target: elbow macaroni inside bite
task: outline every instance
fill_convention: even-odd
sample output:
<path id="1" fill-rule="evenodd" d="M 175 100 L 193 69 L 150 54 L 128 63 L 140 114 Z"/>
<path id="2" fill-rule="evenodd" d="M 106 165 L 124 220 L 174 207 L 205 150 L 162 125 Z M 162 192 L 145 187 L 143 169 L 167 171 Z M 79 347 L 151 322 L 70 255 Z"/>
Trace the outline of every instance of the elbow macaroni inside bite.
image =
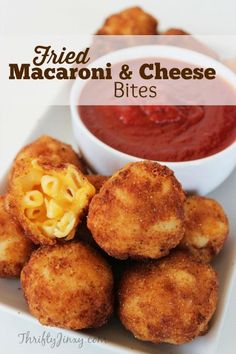
<path id="1" fill-rule="evenodd" d="M 58 178 L 57 178 L 53 176 L 48 175 L 44 175 L 41 180 L 41 186 L 44 193 L 51 197 L 55 197 L 58 193 L 59 187 L 59 182 Z"/>
<path id="2" fill-rule="evenodd" d="M 33 170 L 41 168 L 41 177 L 31 181 L 29 186 L 30 190 L 24 190 L 23 200 L 24 212 L 25 216 L 40 229 L 44 236 L 55 238 L 73 238 L 76 225 L 77 225 L 95 192 L 95 188 L 75 166 L 68 164 L 62 167 L 58 168 L 53 167 L 45 172 L 44 167 L 38 164 L 33 160 L 31 164 Z M 31 176 L 34 176 L 34 172 L 30 171 Z"/>
<path id="3" fill-rule="evenodd" d="M 44 216 L 45 213 L 44 210 L 43 206 L 39 207 L 33 208 L 27 208 L 25 211 L 25 213 L 28 219 L 32 220 L 36 220 L 39 219 Z"/>
<path id="4" fill-rule="evenodd" d="M 46 220 L 42 225 L 42 229 L 47 236 L 51 236 L 54 232 L 56 225 L 56 221 L 54 220 Z"/>
<path id="5" fill-rule="evenodd" d="M 40 191 L 36 190 L 32 190 L 25 193 L 24 200 L 24 204 L 26 208 L 31 208 L 40 207 L 43 203 L 43 195 Z"/>
<path id="6" fill-rule="evenodd" d="M 55 236 L 59 238 L 62 238 L 66 236 L 73 228 L 75 224 L 76 218 L 75 220 L 75 216 L 72 212 L 68 212 L 63 215 L 63 217 L 57 223 L 55 229 Z"/>
<path id="7" fill-rule="evenodd" d="M 59 217 L 63 215 L 63 208 L 57 203 L 56 203 L 54 199 L 47 200 L 45 197 L 46 214 L 49 219 L 54 219 Z"/>

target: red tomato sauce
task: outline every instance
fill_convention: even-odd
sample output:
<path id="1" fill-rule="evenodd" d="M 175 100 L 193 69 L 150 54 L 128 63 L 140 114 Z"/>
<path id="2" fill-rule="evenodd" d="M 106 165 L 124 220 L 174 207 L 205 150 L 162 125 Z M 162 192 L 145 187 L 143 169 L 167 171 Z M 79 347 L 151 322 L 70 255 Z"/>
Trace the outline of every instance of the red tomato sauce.
<path id="1" fill-rule="evenodd" d="M 137 106 L 127 105 L 111 106 L 105 105 L 111 94 L 110 87 L 107 81 L 100 80 L 100 89 L 91 79 L 85 86 L 80 97 L 79 108 L 80 117 L 87 128 L 100 140 L 115 149 L 130 155 L 146 159 L 172 162 L 193 160 L 207 157 L 224 149 L 236 140 L 236 106 L 211 106 L 206 104 L 211 97 L 222 99 L 220 102 L 227 102 L 227 98 L 231 98 L 230 102 L 236 102 L 236 91 L 223 79 L 217 76 L 217 80 L 200 80 L 203 86 L 198 86 L 200 91 L 195 91 L 196 80 L 189 85 L 187 80 L 172 80 L 168 87 L 163 86 L 164 80 L 148 80 L 148 85 L 156 84 L 160 93 L 167 97 L 166 106 L 159 105 L 153 106 L 141 105 Z M 187 63 L 165 58 L 160 60 L 161 67 L 165 67 L 169 70 L 174 67 L 182 69 L 186 67 L 193 69 L 193 65 Z M 167 102 L 175 102 L 168 98 L 176 97 L 178 103 L 181 96 L 185 97 L 184 102 L 195 102 L 195 95 L 199 96 L 206 105 L 191 105 L 185 106 L 171 105 Z M 153 58 L 133 59 L 128 63 L 135 74 L 143 63 L 153 63 Z M 114 76 L 116 79 L 122 64 L 118 64 L 113 67 Z M 93 98 L 92 105 L 85 103 L 87 97 Z M 143 85 L 143 81 L 139 81 L 135 76 L 135 84 Z M 99 107 L 98 103 L 105 102 Z M 150 100 L 145 102 L 154 102 Z"/>
<path id="2" fill-rule="evenodd" d="M 221 151 L 235 141 L 236 137 L 236 106 L 79 106 L 80 117 L 88 129 L 101 141 L 115 149 L 130 155 L 146 159 L 161 161 L 185 161 L 198 159 L 206 157 Z"/>

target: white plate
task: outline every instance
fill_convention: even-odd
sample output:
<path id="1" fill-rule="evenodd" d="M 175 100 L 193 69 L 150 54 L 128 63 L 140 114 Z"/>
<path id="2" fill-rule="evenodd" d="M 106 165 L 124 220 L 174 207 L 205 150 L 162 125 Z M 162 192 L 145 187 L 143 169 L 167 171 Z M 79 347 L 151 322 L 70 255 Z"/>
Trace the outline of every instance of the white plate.
<path id="1" fill-rule="evenodd" d="M 106 344 L 95 344 L 103 347 L 104 353 L 127 353 L 127 351 L 137 353 L 158 353 L 193 354 L 215 354 L 222 329 L 224 325 L 227 309 L 232 291 L 233 282 L 236 277 L 236 237 L 236 212 L 235 208 L 236 192 L 236 170 L 227 181 L 210 195 L 221 203 L 225 209 L 230 221 L 230 236 L 222 253 L 217 258 L 214 265 L 220 277 L 220 296 L 217 311 L 211 324 L 211 329 L 205 336 L 198 338 L 188 345 L 179 346 L 161 345 L 154 345 L 138 341 L 115 320 L 99 330 L 94 330 L 83 332 L 74 332 L 55 329 L 61 332 L 70 333 L 74 336 L 92 336 L 106 338 Z M 48 134 L 74 145 L 74 140 L 71 128 L 69 107 L 50 107 L 50 109 L 38 122 L 25 143 L 29 142 L 43 134 Z M 37 321 L 28 313 L 26 304 L 21 291 L 19 289 L 20 285 L 18 281 L 14 280 L 6 280 L 0 279 L 0 311 L 8 311 L 17 316 L 35 322 Z M 5 177 L 8 166 L 6 166 L 6 170 L 1 172 L 1 192 L 4 192 Z"/>

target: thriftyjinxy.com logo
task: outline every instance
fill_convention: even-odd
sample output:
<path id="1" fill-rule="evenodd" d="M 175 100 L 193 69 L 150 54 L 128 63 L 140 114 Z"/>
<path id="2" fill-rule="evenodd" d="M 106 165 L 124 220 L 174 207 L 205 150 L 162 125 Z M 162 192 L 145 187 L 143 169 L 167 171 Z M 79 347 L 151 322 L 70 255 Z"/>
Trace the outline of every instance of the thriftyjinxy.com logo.
<path id="1" fill-rule="evenodd" d="M 106 339 L 89 336 L 82 337 L 78 335 L 73 336 L 69 336 L 61 332 L 56 333 L 52 333 L 49 331 L 44 331 L 39 335 L 35 335 L 29 331 L 25 331 L 27 332 L 22 332 L 18 333 L 19 344 L 38 345 L 51 348 L 51 349 L 58 348 L 64 345 L 74 345 L 78 347 L 76 348 L 82 349 L 85 345 L 102 343 L 106 343 Z"/>

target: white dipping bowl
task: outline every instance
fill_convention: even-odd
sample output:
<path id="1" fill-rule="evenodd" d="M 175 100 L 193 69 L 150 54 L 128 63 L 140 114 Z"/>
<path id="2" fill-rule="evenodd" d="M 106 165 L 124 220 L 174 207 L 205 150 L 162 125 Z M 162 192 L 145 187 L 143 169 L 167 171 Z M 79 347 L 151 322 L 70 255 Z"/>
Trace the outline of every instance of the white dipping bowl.
<path id="1" fill-rule="evenodd" d="M 80 99 L 80 95 L 86 82 L 82 80 L 76 79 L 71 90 L 70 104 L 72 123 L 74 134 L 81 154 L 92 170 L 97 173 L 103 175 L 111 175 L 126 164 L 130 162 L 135 162 L 143 159 L 116 150 L 104 143 L 91 133 L 82 121 L 78 111 L 78 104 Z M 208 157 L 195 160 L 180 162 L 170 162 L 156 161 L 167 166 L 174 171 L 175 175 L 182 185 L 184 190 L 198 193 L 204 195 L 210 192 L 220 185 L 230 174 L 236 166 L 236 140 L 225 149 L 215 154 Z M 236 91 L 236 75 L 228 68 L 219 62 L 200 53 L 181 48 L 163 45 L 157 46 L 149 45 L 151 46 L 142 46 L 123 49 L 104 56 L 93 62 L 90 66 L 104 66 L 106 62 L 119 63 L 124 60 L 130 60 L 140 58 L 168 58 L 186 62 L 204 67 L 213 65 L 220 77 L 230 84 Z"/>

